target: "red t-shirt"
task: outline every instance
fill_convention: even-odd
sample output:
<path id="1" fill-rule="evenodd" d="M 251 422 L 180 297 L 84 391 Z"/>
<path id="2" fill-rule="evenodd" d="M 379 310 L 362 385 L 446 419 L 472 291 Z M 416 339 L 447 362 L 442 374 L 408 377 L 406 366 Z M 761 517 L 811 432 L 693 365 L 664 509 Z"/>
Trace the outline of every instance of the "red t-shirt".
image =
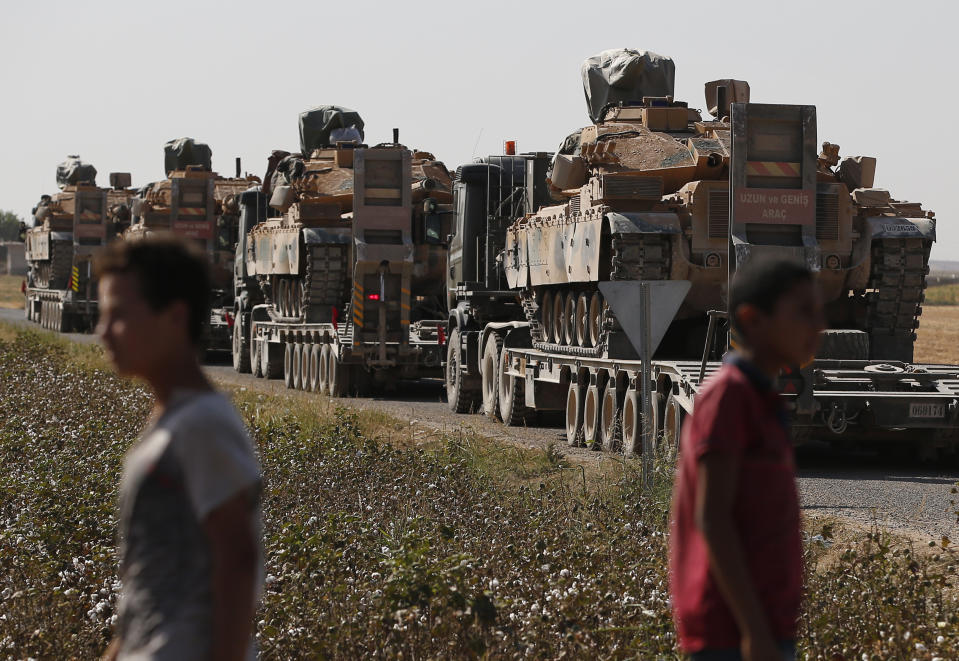
<path id="1" fill-rule="evenodd" d="M 716 648 L 734 648 L 740 646 L 740 633 L 733 615 L 712 576 L 705 541 L 695 522 L 698 462 L 706 453 L 721 452 L 737 456 L 741 463 L 732 516 L 742 541 L 746 564 L 776 640 L 795 640 L 802 588 L 802 553 L 800 519 L 793 450 L 779 395 L 753 365 L 735 359 L 724 365 L 696 396 L 694 413 L 683 428 L 673 503 L 670 546 L 670 576 L 673 611 L 681 649 L 687 653 Z"/>

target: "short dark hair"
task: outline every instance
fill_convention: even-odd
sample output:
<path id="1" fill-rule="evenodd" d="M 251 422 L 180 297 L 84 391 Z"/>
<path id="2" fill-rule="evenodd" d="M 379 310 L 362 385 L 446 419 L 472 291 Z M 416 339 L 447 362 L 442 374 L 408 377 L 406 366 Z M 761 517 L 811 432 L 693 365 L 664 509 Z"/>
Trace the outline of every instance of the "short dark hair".
<path id="1" fill-rule="evenodd" d="M 735 311 L 742 305 L 750 304 L 767 314 L 772 312 L 778 301 L 798 284 L 813 281 L 813 273 L 807 266 L 797 260 L 778 258 L 758 257 L 750 260 L 736 271 L 730 287 L 728 308 L 730 322 L 734 330 L 741 333 Z"/>
<path id="2" fill-rule="evenodd" d="M 185 301 L 189 311 L 188 330 L 192 343 L 198 345 L 209 316 L 211 288 L 208 259 L 195 245 L 171 234 L 157 233 L 142 239 L 132 240 L 119 240 L 110 244 L 95 260 L 95 274 L 97 278 L 112 274 L 132 274 L 136 276 L 143 297 L 153 310 L 160 311 L 176 301 Z"/>

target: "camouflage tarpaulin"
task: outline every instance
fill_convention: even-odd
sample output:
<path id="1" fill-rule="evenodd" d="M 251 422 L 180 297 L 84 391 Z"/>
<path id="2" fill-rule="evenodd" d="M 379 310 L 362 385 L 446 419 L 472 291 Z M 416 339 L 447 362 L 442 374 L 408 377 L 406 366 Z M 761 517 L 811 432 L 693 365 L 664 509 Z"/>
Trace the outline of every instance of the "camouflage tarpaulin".
<path id="1" fill-rule="evenodd" d="M 58 185 L 61 189 L 68 185 L 75 185 L 81 182 L 86 182 L 94 184 L 97 172 L 96 168 L 92 165 L 81 161 L 78 156 L 68 156 L 66 160 L 57 166 L 56 179 Z"/>
<path id="2" fill-rule="evenodd" d="M 299 121 L 301 154 L 306 158 L 314 149 L 332 146 L 331 133 L 336 129 L 355 129 L 361 143 L 364 136 L 364 123 L 358 112 L 342 107 L 330 105 L 326 105 L 307 110 L 300 114 Z"/>
<path id="3" fill-rule="evenodd" d="M 212 149 L 206 144 L 197 142 L 191 138 L 181 138 L 169 141 L 164 146 L 164 154 L 165 172 L 169 173 L 175 170 L 184 170 L 189 166 L 201 166 L 212 171 Z"/>
<path id="4" fill-rule="evenodd" d="M 582 66 L 581 72 L 590 117 L 594 123 L 601 120 L 604 108 L 610 104 L 632 101 L 639 102 L 644 97 L 657 97 L 674 96 L 675 65 L 671 59 L 649 51 L 639 51 L 628 49 L 615 49 L 605 51 L 586 60 Z"/>

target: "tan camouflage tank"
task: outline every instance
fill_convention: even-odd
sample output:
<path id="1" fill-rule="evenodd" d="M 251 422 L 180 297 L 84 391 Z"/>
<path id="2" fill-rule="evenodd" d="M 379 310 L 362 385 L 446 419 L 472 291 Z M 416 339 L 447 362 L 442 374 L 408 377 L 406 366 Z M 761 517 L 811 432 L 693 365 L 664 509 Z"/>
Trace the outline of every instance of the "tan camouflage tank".
<path id="1" fill-rule="evenodd" d="M 593 124 L 567 137 L 554 160 L 550 181 L 555 204 L 519 219 L 508 231 L 504 258 L 509 286 L 523 291 L 524 305 L 536 346 L 581 355 L 609 355 L 609 333 L 619 328 L 597 288 L 603 280 L 689 280 L 692 284 L 673 325 L 685 331 L 668 333 L 660 352 L 671 357 L 701 357 L 708 310 L 724 310 L 729 232 L 730 103 L 749 101 L 749 84 L 731 79 L 706 83 L 707 105 L 712 118 L 673 99 L 674 64 L 656 53 L 625 50 L 606 51 L 584 62 L 582 74 Z M 815 211 L 815 264 L 828 306 L 830 327 L 868 331 L 870 359 L 911 361 L 930 249 L 935 237 L 934 215 L 915 203 L 897 201 L 885 190 L 873 188 L 876 160 L 868 157 L 839 158 L 839 146 L 826 142 L 820 155 Z M 798 246 L 803 240 L 772 220 L 747 226 L 750 243 Z M 790 177 L 795 163 L 756 161 L 750 176 Z"/>

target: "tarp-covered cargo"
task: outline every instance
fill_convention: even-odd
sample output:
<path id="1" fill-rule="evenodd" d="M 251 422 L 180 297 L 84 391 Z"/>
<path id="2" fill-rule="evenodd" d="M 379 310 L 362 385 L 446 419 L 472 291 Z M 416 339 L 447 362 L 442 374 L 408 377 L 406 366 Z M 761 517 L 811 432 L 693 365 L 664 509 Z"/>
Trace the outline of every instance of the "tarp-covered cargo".
<path id="1" fill-rule="evenodd" d="M 326 105 L 307 110 L 300 114 L 299 121 L 301 154 L 306 158 L 313 150 L 335 145 L 339 141 L 347 142 L 352 141 L 362 143 L 364 136 L 364 123 L 358 112 L 342 107 L 331 105 Z"/>
<path id="2" fill-rule="evenodd" d="M 181 138 L 169 141 L 164 146 L 164 156 L 165 172 L 169 173 L 175 170 L 184 170 L 189 166 L 200 166 L 212 171 L 212 151 L 208 144 L 196 142 L 193 138 Z"/>
<path id="3" fill-rule="evenodd" d="M 75 185 L 79 183 L 86 183 L 95 184 L 95 180 L 97 172 L 96 168 L 91 164 L 81 161 L 78 156 L 68 156 L 66 160 L 57 166 L 56 178 L 58 186 L 62 189 L 68 185 Z"/>
<path id="4" fill-rule="evenodd" d="M 612 49 L 588 58 L 582 65 L 581 73 L 590 117 L 594 123 L 601 121 L 604 109 L 609 105 L 624 102 L 641 102 L 643 97 L 672 97 L 674 93 L 675 66 L 672 59 L 649 51 L 638 51 L 630 49 Z"/>

